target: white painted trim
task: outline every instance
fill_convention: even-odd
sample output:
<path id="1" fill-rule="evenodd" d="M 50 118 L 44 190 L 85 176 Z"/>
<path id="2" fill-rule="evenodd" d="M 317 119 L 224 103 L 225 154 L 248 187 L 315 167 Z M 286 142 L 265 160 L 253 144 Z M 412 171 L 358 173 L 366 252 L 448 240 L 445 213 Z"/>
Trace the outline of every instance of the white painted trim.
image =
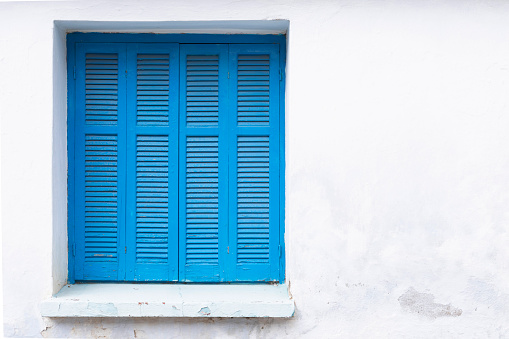
<path id="1" fill-rule="evenodd" d="M 294 313 L 294 301 L 290 298 L 287 285 L 216 285 L 202 284 L 198 285 L 190 284 L 183 285 L 171 284 L 78 284 L 64 286 L 55 296 L 41 303 L 41 315 L 47 317 L 272 317 L 285 318 L 292 317 Z"/>
<path id="2" fill-rule="evenodd" d="M 67 32 L 89 32 L 120 33 L 184 33 L 207 34 L 284 34 L 288 32 L 289 24 L 289 20 L 279 19 L 273 20 L 220 20 L 198 21 L 89 21 L 55 20 L 54 22 L 56 27 L 63 29 Z"/>

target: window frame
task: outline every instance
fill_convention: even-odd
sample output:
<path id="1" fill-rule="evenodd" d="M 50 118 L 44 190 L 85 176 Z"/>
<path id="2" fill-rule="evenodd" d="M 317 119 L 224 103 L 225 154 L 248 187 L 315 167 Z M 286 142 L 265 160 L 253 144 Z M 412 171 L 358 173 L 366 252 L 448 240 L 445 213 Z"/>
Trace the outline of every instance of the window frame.
<path id="1" fill-rule="evenodd" d="M 68 283 L 75 284 L 75 242 L 74 231 L 75 219 L 74 208 L 75 186 L 75 166 L 74 141 L 76 92 L 75 79 L 75 66 L 76 55 L 74 47 L 76 43 L 99 43 L 103 42 L 110 43 L 116 42 L 121 43 L 173 43 L 196 44 L 243 44 L 270 43 L 279 45 L 279 54 L 280 76 L 279 93 L 280 97 L 279 104 L 279 153 L 279 212 L 279 283 L 284 283 L 286 266 L 285 249 L 285 114 L 285 92 L 286 44 L 287 40 L 285 34 L 161 34 L 139 33 L 86 33 L 76 32 L 66 34 L 67 58 L 67 115 L 68 191 L 68 221 L 67 225 L 68 235 Z"/>

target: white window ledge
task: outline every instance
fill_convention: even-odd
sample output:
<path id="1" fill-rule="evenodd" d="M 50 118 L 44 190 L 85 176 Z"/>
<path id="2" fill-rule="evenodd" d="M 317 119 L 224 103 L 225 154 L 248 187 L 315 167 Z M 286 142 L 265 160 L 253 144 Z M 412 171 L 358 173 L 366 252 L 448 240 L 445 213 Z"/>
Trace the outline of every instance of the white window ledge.
<path id="1" fill-rule="evenodd" d="M 41 304 L 41 315 L 47 317 L 292 317 L 294 312 L 294 302 L 289 296 L 288 289 L 285 284 L 277 285 L 201 285 L 151 284 L 78 284 L 65 286 L 55 295 Z"/>

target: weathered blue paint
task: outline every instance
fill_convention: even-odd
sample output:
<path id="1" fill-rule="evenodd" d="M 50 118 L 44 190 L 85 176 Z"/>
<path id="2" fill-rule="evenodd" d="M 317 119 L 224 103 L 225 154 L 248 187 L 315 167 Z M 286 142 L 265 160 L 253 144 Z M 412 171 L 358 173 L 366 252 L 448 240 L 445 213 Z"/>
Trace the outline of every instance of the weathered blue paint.
<path id="1" fill-rule="evenodd" d="M 179 259 L 180 281 L 197 282 L 226 282 L 225 276 L 228 239 L 228 146 L 227 142 L 228 62 L 228 45 L 219 45 L 215 44 L 203 45 L 181 45 L 180 54 L 181 79 L 180 110 L 180 214 L 180 234 Z"/>
<path id="2" fill-rule="evenodd" d="M 126 281 L 176 281 L 178 277 L 178 173 L 177 169 L 178 159 L 178 44 L 172 43 L 155 43 L 151 44 L 129 43 L 127 47 L 127 158 L 127 213 L 126 224 L 127 272 Z"/>
<path id="3" fill-rule="evenodd" d="M 69 280 L 125 281 L 240 282 L 284 281 L 284 99 L 284 67 L 285 53 L 284 36 L 101 34 L 72 33 L 68 35 L 69 115 Z M 76 256 L 71 248 L 76 243 Z"/>
<path id="4" fill-rule="evenodd" d="M 279 47 L 273 44 L 229 44 L 229 67 L 230 77 L 229 86 L 229 170 L 229 230 L 230 250 L 229 270 L 231 281 L 279 281 L 279 66 Z"/>
<path id="5" fill-rule="evenodd" d="M 75 282 L 75 233 L 75 218 L 74 214 L 75 208 L 75 153 L 74 149 L 75 127 L 75 48 L 75 43 L 71 43 L 70 40 L 67 40 L 66 49 L 67 47 L 67 86 L 68 90 L 67 101 L 67 141 L 68 163 L 68 179 L 67 183 L 68 189 L 68 277 L 69 283 L 74 284 Z"/>
<path id="6" fill-rule="evenodd" d="M 279 45 L 279 66 L 281 74 L 281 77 L 279 85 L 279 135 L 279 146 L 280 150 L 279 157 L 279 187 L 280 207 L 279 211 L 280 215 L 279 220 L 279 236 L 280 242 L 279 275 L 279 282 L 282 283 L 285 281 L 285 266 L 286 260 L 285 256 L 286 252 L 285 241 L 285 204 L 286 188 L 285 184 L 286 172 L 285 161 L 286 157 L 285 148 L 285 138 L 286 134 L 285 123 L 285 114 L 286 110 L 285 108 L 286 65 L 286 38 Z"/>
<path id="7" fill-rule="evenodd" d="M 281 45 L 286 44 L 286 36 L 282 34 L 269 34 L 265 35 L 259 34 L 163 34 L 141 33 L 88 33 L 76 32 L 67 34 L 67 38 L 71 43 L 84 42 L 88 42 L 95 43 L 99 42 L 116 43 L 168 43 L 195 44 L 210 43 L 214 44 L 235 43 L 239 44 L 244 43 L 272 43 Z"/>
<path id="8" fill-rule="evenodd" d="M 75 207 L 74 211 L 76 251 L 75 266 L 75 280 L 123 280 L 125 276 L 125 255 L 123 245 L 125 241 L 125 216 L 125 201 L 126 129 L 125 98 L 126 94 L 125 79 L 122 71 L 126 66 L 126 53 L 124 44 L 85 44 L 77 43 L 76 48 L 76 95 L 75 126 Z"/>

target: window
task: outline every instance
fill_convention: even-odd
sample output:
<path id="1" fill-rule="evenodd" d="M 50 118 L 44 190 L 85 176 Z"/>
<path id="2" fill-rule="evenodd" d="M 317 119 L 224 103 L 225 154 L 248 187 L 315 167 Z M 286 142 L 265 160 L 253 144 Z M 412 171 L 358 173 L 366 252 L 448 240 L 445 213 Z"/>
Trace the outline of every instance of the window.
<path id="1" fill-rule="evenodd" d="M 276 35 L 182 35 L 73 33 L 68 35 L 68 97 L 69 207 L 69 281 L 243 282 L 284 281 L 284 83 L 285 37 Z"/>

